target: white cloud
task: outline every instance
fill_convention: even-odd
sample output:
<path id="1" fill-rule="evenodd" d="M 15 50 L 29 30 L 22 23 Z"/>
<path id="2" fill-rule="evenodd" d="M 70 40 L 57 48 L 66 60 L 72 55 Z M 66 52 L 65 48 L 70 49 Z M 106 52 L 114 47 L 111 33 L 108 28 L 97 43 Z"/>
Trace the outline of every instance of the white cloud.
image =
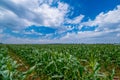
<path id="1" fill-rule="evenodd" d="M 34 39 L 24 38 L 14 37 L 14 35 L 2 34 L 0 34 L 0 40 L 2 40 L 6 43 L 65 43 L 74 42 L 81 43 L 85 42 L 89 43 L 94 42 L 120 42 L 120 6 L 118 6 L 113 10 L 109 11 L 106 13 L 102 12 L 98 15 L 96 17 L 94 20 L 90 20 L 87 22 L 81 22 L 84 17 L 84 15 L 80 14 L 80 15 L 72 19 L 66 18 L 68 11 L 69 13 L 69 8 L 70 6 L 68 4 L 61 2 L 58 0 L 17 0 L 1 0 L 0 3 L 0 33 L 2 33 L 4 28 L 12 29 L 14 33 L 21 33 L 18 31 L 32 25 L 45 26 L 47 26 L 57 28 L 59 28 L 57 32 L 58 34 L 59 35 L 60 35 L 68 30 L 72 30 L 74 28 L 69 25 L 68 27 L 64 28 L 65 27 L 64 23 L 76 24 L 80 25 L 77 27 L 81 28 L 85 26 L 98 26 L 95 31 L 87 31 L 81 32 L 80 30 L 77 34 L 75 33 L 67 33 L 66 35 L 59 39 L 56 38 L 51 40 L 49 39 Z M 22 34 L 39 34 L 32 30 L 31 32 L 25 32 Z M 53 3 L 57 3 L 59 5 L 55 7 L 51 7 L 51 6 Z M 52 36 L 54 36 L 50 34 L 50 35 L 45 36 L 46 38 Z M 3 40 L 3 37 L 6 37 L 5 40 Z M 41 35 L 40 33 L 39 35 Z"/>
<path id="2" fill-rule="evenodd" d="M 33 9 L 38 7 L 39 5 L 39 0 L 31 0 L 32 1 L 28 0 L 10 0 L 10 4 L 12 1 L 15 7 L 15 5 L 18 6 L 16 5 L 29 9 Z M 43 0 L 40 0 L 41 1 Z"/>
<path id="3" fill-rule="evenodd" d="M 98 26 L 97 31 L 106 30 L 114 29 L 119 28 L 120 28 L 120 5 L 118 5 L 117 8 L 116 8 L 113 10 L 109 11 L 106 13 L 102 12 L 97 16 L 96 16 L 95 20 L 90 20 L 87 22 L 82 23 L 83 25 L 88 26 Z"/>
<path id="4" fill-rule="evenodd" d="M 38 1 L 40 5 L 44 3 L 51 5 L 54 3 L 58 2 L 60 0 L 38 0 Z"/>
<path id="5" fill-rule="evenodd" d="M 78 40 L 79 39 L 86 38 L 99 36 L 103 34 L 104 33 L 92 31 L 86 31 L 84 32 L 72 33 L 67 33 L 66 36 L 65 36 L 60 39 L 65 39 L 70 40 L 77 39 Z"/>
<path id="6" fill-rule="evenodd" d="M 27 43 L 25 44 L 30 43 L 42 44 L 53 43 L 120 43 L 120 29 L 113 29 L 115 30 L 103 31 L 83 31 L 85 32 L 80 31 L 77 33 L 72 32 L 74 33 L 68 33 L 64 36 L 60 38 L 55 38 L 51 39 L 47 37 L 51 37 L 52 36 L 51 34 L 49 35 L 44 36 L 44 39 L 39 38 L 35 39 L 27 38 L 29 37 L 24 38 L 16 37 L 11 35 L 5 34 L 1 34 L 0 37 L 2 38 L 0 38 L 3 43 L 15 43 L 13 44 L 17 43 L 21 44 L 23 43 Z M 26 34 L 36 34 L 32 29 L 31 32 L 27 33 L 23 33 Z M 3 38 L 3 37 L 5 37 L 4 41 Z"/>
<path id="7" fill-rule="evenodd" d="M 0 4 L 1 5 L 0 8 L 0 14 L 1 20 L 0 18 L 0 23 L 2 23 L 1 25 L 5 27 L 10 27 L 14 29 L 14 28 L 18 29 L 22 27 L 23 27 L 23 28 L 28 26 L 31 25 L 47 26 L 52 27 L 57 27 L 62 26 L 60 25 L 64 22 L 64 18 L 66 14 L 68 11 L 68 9 L 69 5 L 65 3 L 61 2 L 58 2 L 58 7 L 50 7 L 52 6 L 48 5 L 53 3 L 53 0 L 49 0 L 46 2 L 42 1 L 41 3 L 42 3 L 40 6 L 38 0 L 31 0 L 33 1 L 25 0 L 12 0 L 8 1 L 2 0 Z M 47 4 L 48 1 L 49 4 Z"/>
<path id="8" fill-rule="evenodd" d="M 80 24 L 82 19 L 84 18 L 84 15 L 80 15 L 72 19 L 66 19 L 66 22 L 72 24 Z"/>
<path id="9" fill-rule="evenodd" d="M 35 39 L 23 38 L 15 37 L 8 35 L 7 36 L 7 37 L 4 41 L 3 39 L 3 43 L 11 43 L 15 44 L 17 43 L 21 44 L 25 43 L 28 44 L 26 43 L 30 44 L 32 43 L 36 44 L 40 44 L 55 43 L 120 43 L 120 39 L 119 34 L 117 37 L 116 34 L 111 33 L 114 31 L 106 32 L 108 31 L 104 32 L 98 32 L 88 31 L 86 32 L 79 32 L 78 34 L 74 33 L 67 33 L 67 35 L 59 39 L 54 38 L 56 39 L 40 39 L 42 38 Z"/>
<path id="10" fill-rule="evenodd" d="M 26 35 L 32 34 L 37 35 L 44 35 L 41 33 L 35 32 L 35 30 L 31 29 L 33 30 L 27 31 L 29 32 L 23 31 L 22 33 Z"/>
<path id="11" fill-rule="evenodd" d="M 96 16 L 95 20 L 91 21 L 93 20 L 90 20 L 87 22 L 80 23 L 80 28 L 86 26 L 98 26 L 95 31 L 78 31 L 78 33 L 68 33 L 64 36 L 61 39 L 61 40 L 70 42 L 83 43 L 120 43 L 120 15 L 119 17 L 120 11 L 120 6 L 117 6 L 117 8 L 113 10 L 106 13 L 101 12 L 103 13 L 101 13 L 97 16 Z M 81 19 L 82 21 L 82 18 Z"/>
<path id="12" fill-rule="evenodd" d="M 33 44 L 31 43 L 36 44 L 41 44 L 54 43 L 56 42 L 57 44 L 58 40 L 54 39 L 56 40 L 52 39 L 53 40 L 47 39 L 39 39 L 41 38 L 37 39 L 33 39 L 25 38 L 14 37 L 9 35 L 8 38 L 7 38 L 3 41 L 1 42 L 6 43 L 11 44 L 9 43 L 14 44 L 25 44 L 23 43 L 28 44 Z"/>
<path id="13" fill-rule="evenodd" d="M 59 3 L 58 6 L 58 8 L 52 7 L 48 6 L 50 5 L 44 4 L 39 7 L 35 9 L 33 9 L 34 12 L 40 16 L 42 16 L 42 22 L 44 22 L 40 25 L 49 26 L 57 27 L 60 26 L 64 21 L 64 16 L 66 15 L 68 7 L 68 5 L 63 3 Z"/>
<path id="14" fill-rule="evenodd" d="M 62 40 L 64 42 L 71 42 L 74 43 L 72 42 L 77 43 L 120 43 L 120 39 L 119 34 L 117 34 L 120 30 L 120 29 L 115 29 L 117 30 L 103 31 L 87 31 L 75 33 L 68 33 L 63 37 L 59 40 Z"/>
<path id="15" fill-rule="evenodd" d="M 1 30 L 3 28 L 18 29 L 21 29 L 27 26 L 30 26 L 31 23 L 26 19 L 18 17 L 18 16 L 11 11 L 3 8 L 0 8 L 1 15 L 0 16 L 0 21 L 1 27 L 0 25 Z"/>

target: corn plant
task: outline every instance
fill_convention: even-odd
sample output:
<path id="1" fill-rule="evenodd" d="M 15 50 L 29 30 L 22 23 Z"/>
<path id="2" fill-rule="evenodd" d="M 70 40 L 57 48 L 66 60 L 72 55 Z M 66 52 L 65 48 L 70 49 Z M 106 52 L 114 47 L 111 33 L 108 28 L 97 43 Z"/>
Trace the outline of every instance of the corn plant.
<path id="1" fill-rule="evenodd" d="M 7 50 L 9 49 L 6 48 L 0 48 L 0 80 L 25 80 L 29 74 L 31 74 L 34 70 L 35 66 L 31 67 L 30 69 L 24 72 L 19 71 L 18 68 L 20 65 L 21 64 L 17 64 L 17 61 L 15 61 L 7 54 Z"/>
<path id="2" fill-rule="evenodd" d="M 113 80 L 114 76 L 120 76 L 120 75 L 118 75 L 120 72 L 119 73 L 120 65 L 120 45 L 113 45 L 109 44 L 105 45 L 101 44 L 90 44 L 92 45 L 84 44 L 83 45 L 75 44 L 67 45 L 69 44 L 64 44 L 62 45 L 8 45 L 11 50 L 16 54 L 26 61 L 26 63 L 30 65 L 31 67 L 34 65 L 36 65 L 35 70 L 35 72 L 39 75 L 42 80 Z"/>

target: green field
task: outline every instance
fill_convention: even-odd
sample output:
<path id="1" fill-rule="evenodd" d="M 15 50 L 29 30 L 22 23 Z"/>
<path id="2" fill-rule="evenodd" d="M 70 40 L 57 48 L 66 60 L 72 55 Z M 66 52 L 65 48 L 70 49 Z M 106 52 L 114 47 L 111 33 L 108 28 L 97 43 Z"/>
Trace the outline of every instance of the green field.
<path id="1" fill-rule="evenodd" d="M 120 45 L 106 44 L 53 44 L 35 45 L 26 45 L 21 44 L 23 45 L 8 44 L 10 45 L 1 44 L 0 47 L 0 80 L 119 80 L 120 76 Z"/>

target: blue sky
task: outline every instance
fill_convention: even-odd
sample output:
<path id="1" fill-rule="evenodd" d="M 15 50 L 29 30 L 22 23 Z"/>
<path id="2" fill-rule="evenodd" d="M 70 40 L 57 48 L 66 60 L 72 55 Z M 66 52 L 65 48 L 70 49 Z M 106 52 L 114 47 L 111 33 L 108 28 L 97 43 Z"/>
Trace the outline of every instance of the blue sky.
<path id="1" fill-rule="evenodd" d="M 0 42 L 5 43 L 21 44 L 24 43 L 36 43 L 40 44 L 49 43 L 120 43 L 120 0 L 91 0 L 93 1 L 85 0 L 0 0 Z"/>

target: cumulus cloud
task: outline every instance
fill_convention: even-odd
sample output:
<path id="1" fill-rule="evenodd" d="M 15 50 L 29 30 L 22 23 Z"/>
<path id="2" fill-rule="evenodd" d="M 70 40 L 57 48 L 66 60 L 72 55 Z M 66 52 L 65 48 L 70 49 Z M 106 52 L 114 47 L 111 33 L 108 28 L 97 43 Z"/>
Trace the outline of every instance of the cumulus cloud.
<path id="1" fill-rule="evenodd" d="M 30 23 L 27 19 L 21 18 L 20 18 L 15 14 L 11 11 L 3 8 L 0 8 L 0 26 L 1 24 L 0 28 L 3 29 L 4 28 L 17 29 L 21 29 L 25 27 L 30 25 Z"/>
<path id="2" fill-rule="evenodd" d="M 44 4 L 37 8 L 33 10 L 34 12 L 38 14 L 38 15 L 43 17 L 42 23 L 43 22 L 41 25 L 48 26 L 59 27 L 64 21 L 64 17 L 67 12 L 68 6 L 68 5 L 63 3 L 59 3 L 58 6 L 58 8 L 51 7 L 49 6 L 50 5 Z"/>
<path id="3" fill-rule="evenodd" d="M 59 39 L 58 38 L 50 39 L 44 39 L 46 38 L 42 39 L 40 38 L 36 39 L 22 38 L 17 37 L 9 36 L 9 38 L 7 38 L 2 42 L 5 43 L 11 43 L 15 44 L 17 43 L 21 44 L 25 43 L 28 44 L 26 43 L 31 44 L 31 43 L 36 44 L 41 44 L 56 43 L 120 43 L 120 39 L 119 35 L 115 36 L 117 35 L 113 32 L 107 32 L 101 33 L 103 32 L 96 32 L 88 31 L 86 32 L 80 32 L 76 34 L 77 33 L 67 33 L 67 35 Z M 104 34 L 106 35 L 103 35 Z"/>
<path id="4" fill-rule="evenodd" d="M 58 0 L 46 0 L 48 1 L 42 0 L 31 0 L 33 1 L 25 0 L 8 0 L 10 1 L 5 0 L 1 0 L 0 3 L 0 24 L 1 24 L 0 28 L 6 28 L 14 30 L 17 29 L 15 30 L 26 29 L 24 28 L 28 27 L 32 25 L 41 26 L 46 26 L 56 28 L 61 28 L 59 29 L 60 31 L 63 30 L 63 31 L 67 30 L 65 26 L 64 25 L 65 22 L 73 24 L 77 24 L 80 23 L 84 16 L 85 15 L 82 15 L 78 16 L 73 19 L 70 19 L 66 18 L 67 13 L 69 12 L 69 8 L 70 6 L 66 3 L 61 2 Z M 56 5 L 58 6 L 52 6 L 50 5 L 54 3 L 58 4 Z"/>
<path id="5" fill-rule="evenodd" d="M 40 5 L 44 3 L 51 5 L 56 3 L 60 1 L 61 0 L 38 0 L 38 1 Z"/>
<path id="6" fill-rule="evenodd" d="M 80 15 L 72 19 L 66 19 L 66 23 L 75 24 L 80 24 L 82 20 L 84 17 L 84 15 Z"/>
<path id="7" fill-rule="evenodd" d="M 114 30 L 106 31 L 102 32 L 104 31 L 99 32 L 101 31 L 89 31 L 81 32 L 81 31 L 77 33 L 68 33 L 63 37 L 59 40 L 65 41 L 77 43 L 120 43 L 120 39 L 119 34 L 116 33 L 119 33 L 120 29 L 118 30 Z"/>
<path id="8" fill-rule="evenodd" d="M 84 22 L 80 23 L 80 28 L 86 26 L 91 27 L 96 26 L 98 27 L 94 30 L 96 31 L 78 31 L 77 33 L 71 32 L 73 33 L 67 33 L 64 37 L 60 38 L 64 41 L 70 41 L 74 42 L 74 41 L 92 43 L 90 42 L 96 43 L 94 42 L 98 43 L 96 42 L 101 43 L 120 43 L 120 15 L 119 17 L 120 11 L 120 6 L 118 6 L 113 10 L 111 10 L 106 13 L 102 12 L 98 15 L 96 17 L 94 20 L 89 20 L 86 22 Z M 72 19 L 71 22 L 72 24 Z"/>
<path id="9" fill-rule="evenodd" d="M 38 0 L 31 0 L 33 1 L 25 0 L 8 0 L 10 1 L 5 0 L 1 0 L 0 3 L 1 7 L 0 5 L 0 17 L 3 17 L 0 20 L 2 26 L 7 27 L 15 28 L 26 27 L 30 25 L 36 25 L 43 26 L 41 25 L 53 27 L 58 27 L 64 22 L 64 18 L 68 10 L 68 4 L 60 2 L 58 2 L 58 6 L 56 7 L 51 7 L 50 5 L 43 1 L 41 3 L 43 4 L 39 5 Z M 50 4 L 54 1 L 52 0 L 48 0 Z"/>
<path id="10" fill-rule="evenodd" d="M 102 42 L 112 42 L 112 43 L 116 42 L 120 42 L 120 15 L 119 17 L 120 11 L 120 5 L 119 5 L 114 9 L 107 12 L 102 12 L 98 15 L 96 17 L 94 20 L 89 19 L 87 22 L 82 22 L 85 16 L 84 14 L 80 14 L 80 15 L 73 18 L 72 19 L 68 18 L 68 14 L 70 9 L 70 7 L 67 3 L 61 2 L 60 1 L 60 0 L 18 0 L 0 0 L 0 40 L 6 43 L 47 43 L 69 43 L 73 42 L 78 43 L 83 43 Z M 41 35 L 43 35 L 43 34 L 37 32 L 33 30 L 27 32 L 23 30 L 33 25 L 35 25 L 39 27 L 44 26 L 51 27 L 57 29 L 53 34 L 45 35 L 44 36 L 44 39 L 39 37 Z M 86 26 L 90 27 L 97 26 L 97 29 L 96 27 L 94 32 L 94 30 L 90 31 L 80 31 L 81 28 Z M 22 36 L 25 35 L 26 37 L 21 37 L 21 36 L 21 35 L 16 37 L 12 34 L 9 33 L 4 34 L 4 29 L 9 29 L 12 31 L 10 32 L 15 34 L 15 35 L 19 34 L 18 35 L 22 33 L 19 32 L 23 32 L 22 35 Z M 28 35 L 38 35 L 38 38 L 36 39 L 29 39 L 27 36 Z M 74 29 L 76 26 L 77 30 L 75 33 Z M 55 6 L 53 6 L 53 4 L 58 4 Z M 56 38 L 56 34 L 58 38 Z M 51 38 L 52 36 L 52 40 Z"/>
<path id="11" fill-rule="evenodd" d="M 108 30 L 113 29 L 120 28 L 120 15 L 119 17 L 120 13 L 120 5 L 119 5 L 113 10 L 109 11 L 106 13 L 102 12 L 97 16 L 96 16 L 95 20 L 89 20 L 88 22 L 84 22 L 83 25 L 88 26 L 97 26 L 99 27 L 95 30 L 99 31 L 103 30 L 101 31 L 105 30 Z"/>

